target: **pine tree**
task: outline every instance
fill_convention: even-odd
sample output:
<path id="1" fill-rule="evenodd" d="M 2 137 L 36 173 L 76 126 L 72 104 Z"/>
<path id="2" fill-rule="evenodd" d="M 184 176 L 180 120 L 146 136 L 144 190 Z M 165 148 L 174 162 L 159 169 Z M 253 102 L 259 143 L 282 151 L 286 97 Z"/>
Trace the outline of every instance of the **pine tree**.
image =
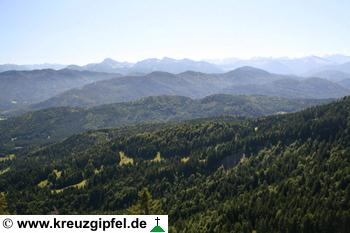
<path id="1" fill-rule="evenodd" d="M 141 191 L 140 191 L 138 195 L 140 199 L 140 205 L 142 210 L 145 215 L 149 215 L 150 211 L 150 204 L 152 200 L 152 197 L 150 193 L 147 188 L 145 188 Z"/>
<path id="2" fill-rule="evenodd" d="M 4 194 L 2 193 L 0 193 L 0 215 L 3 215 L 8 214 L 8 208 L 6 198 Z"/>

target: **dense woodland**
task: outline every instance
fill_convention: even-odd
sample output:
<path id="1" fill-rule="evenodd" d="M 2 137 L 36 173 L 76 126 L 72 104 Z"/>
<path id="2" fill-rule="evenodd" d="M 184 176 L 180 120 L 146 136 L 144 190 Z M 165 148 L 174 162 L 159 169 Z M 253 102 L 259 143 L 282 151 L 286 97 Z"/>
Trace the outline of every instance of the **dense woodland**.
<path id="1" fill-rule="evenodd" d="M 225 117 L 190 121 L 176 124 L 153 124 L 92 131 L 72 136 L 56 144 L 31 148 L 22 152 L 2 155 L 0 165 L 0 213 L 8 212 L 14 214 L 46 214 L 50 213 L 69 214 L 169 214 L 170 232 L 278 232 L 295 233 L 350 232 L 350 98 L 348 97 L 333 103 L 310 108 L 297 113 L 247 119 Z"/>

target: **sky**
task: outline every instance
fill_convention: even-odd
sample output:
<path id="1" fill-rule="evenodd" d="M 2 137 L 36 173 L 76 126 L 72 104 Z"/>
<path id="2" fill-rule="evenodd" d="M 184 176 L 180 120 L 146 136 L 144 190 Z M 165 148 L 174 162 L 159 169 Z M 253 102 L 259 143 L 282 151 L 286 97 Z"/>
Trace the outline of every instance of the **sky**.
<path id="1" fill-rule="evenodd" d="M 230 57 L 247 58 L 260 56 L 269 57 L 299 57 L 309 55 L 342 54 L 350 55 L 350 20 L 349 15 L 350 1 L 346 0 L 192 0 L 61 0 L 54 1 L 40 0 L 0 0 L 0 63 L 32 64 L 41 63 L 81 64 L 100 61 L 107 57 L 117 60 L 134 62 L 147 58 L 160 58 L 164 57 L 181 58 L 188 58 L 196 60 L 226 58 Z"/>

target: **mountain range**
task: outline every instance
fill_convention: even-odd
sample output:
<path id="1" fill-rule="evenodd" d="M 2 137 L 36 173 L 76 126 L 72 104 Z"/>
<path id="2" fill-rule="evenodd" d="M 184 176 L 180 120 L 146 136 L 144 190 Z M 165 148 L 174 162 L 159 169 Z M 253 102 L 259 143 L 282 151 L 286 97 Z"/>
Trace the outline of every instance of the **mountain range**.
<path id="1" fill-rule="evenodd" d="M 52 64 L 47 63 L 43 64 L 39 64 L 27 65 L 7 64 L 4 64 L 0 65 L 0 72 L 8 71 L 12 70 L 16 70 L 23 71 L 28 70 L 47 69 L 62 69 L 66 67 L 66 65 L 56 64 Z"/>
<path id="2" fill-rule="evenodd" d="M 227 71 L 238 68 L 244 66 L 250 66 L 268 71 L 273 73 L 286 74 L 291 74 L 303 76 L 311 76 L 315 73 L 318 72 L 332 69 L 350 73 L 350 56 L 338 55 L 329 55 L 321 57 L 317 56 L 311 56 L 296 58 L 274 58 L 258 57 L 250 59 L 243 59 L 233 58 L 218 60 L 210 60 L 208 61 L 219 66 L 222 70 Z"/>
<path id="3" fill-rule="evenodd" d="M 350 94 L 349 84 L 350 76 L 346 73 L 338 71 L 321 71 L 317 75 L 324 78 L 312 77 L 308 78 L 297 76 L 276 74 L 252 67 L 242 67 L 225 73 L 207 73 L 188 71 L 177 74 L 157 71 L 146 74 L 130 75 L 125 76 L 114 73 L 104 73 L 92 71 L 82 71 L 66 69 L 57 70 L 9 71 L 0 73 L 0 88 L 4 91 L 0 92 L 0 109 L 3 115 L 18 115 L 25 112 L 54 107 L 80 107 L 87 108 L 105 104 L 133 101 L 144 97 L 164 95 L 176 95 L 194 98 L 202 98 L 210 95 L 219 94 L 242 95 L 257 95 L 274 96 L 286 98 L 304 98 L 317 99 L 338 98 Z"/>
<path id="4" fill-rule="evenodd" d="M 288 58 L 284 57 L 278 58 L 259 57 L 248 59 L 231 58 L 218 60 L 208 60 L 196 61 L 189 59 L 174 59 L 166 57 L 160 59 L 154 58 L 150 58 L 133 63 L 129 62 L 121 62 L 108 58 L 99 63 L 91 63 L 86 65 L 80 66 L 74 64 L 70 65 L 45 64 L 39 65 L 20 65 L 10 64 L 0 65 L 0 71 L 15 70 L 22 70 L 45 69 L 49 68 L 54 69 L 60 69 L 65 68 L 82 71 L 83 70 L 98 72 L 118 73 L 126 75 L 143 74 L 149 73 L 155 71 L 162 71 L 177 74 L 188 70 L 206 73 L 219 73 L 226 72 L 244 66 L 249 66 L 265 70 L 272 73 L 305 76 L 311 76 L 315 73 L 327 70 L 335 70 L 350 73 L 350 56 L 341 55 L 314 56 L 310 56 L 297 58 Z"/>
<path id="5" fill-rule="evenodd" d="M 166 57 L 162 59 L 151 58 L 143 60 L 136 63 L 120 62 L 114 60 L 110 58 L 107 58 L 100 63 L 94 63 L 83 66 L 79 66 L 73 65 L 67 66 L 67 68 L 77 70 L 85 70 L 102 72 L 106 72 L 128 74 L 145 74 L 150 73 L 156 71 L 162 71 L 176 74 L 187 71 L 195 71 L 207 73 L 219 73 L 223 71 L 220 68 L 213 64 L 203 61 L 196 61 L 188 59 L 184 59 L 178 60 Z"/>
<path id="6" fill-rule="evenodd" d="M 82 71 L 85 70 L 96 72 L 118 73 L 128 73 L 130 68 L 134 65 L 132 63 L 124 62 L 119 62 L 114 60 L 110 58 L 106 58 L 100 63 L 92 63 L 82 66 L 74 65 L 70 65 L 65 68 L 69 69 Z"/>
<path id="7" fill-rule="evenodd" d="M 226 73 L 216 74 L 209 74 L 190 71 L 178 74 L 174 74 L 156 71 L 146 75 L 132 76 L 125 76 L 107 80 L 101 81 L 86 85 L 78 89 L 71 89 L 39 103 L 30 106 L 29 109 L 34 110 L 52 107 L 64 106 L 81 107 L 90 107 L 104 104 L 130 101 L 149 96 L 166 95 L 179 95 L 194 98 L 202 98 L 209 95 L 218 94 L 245 95 L 257 95 L 276 96 L 288 98 L 338 98 L 350 94 L 350 90 L 342 84 L 319 78 L 302 78 L 295 76 L 290 76 L 274 74 L 259 69 L 248 67 L 243 67 Z"/>

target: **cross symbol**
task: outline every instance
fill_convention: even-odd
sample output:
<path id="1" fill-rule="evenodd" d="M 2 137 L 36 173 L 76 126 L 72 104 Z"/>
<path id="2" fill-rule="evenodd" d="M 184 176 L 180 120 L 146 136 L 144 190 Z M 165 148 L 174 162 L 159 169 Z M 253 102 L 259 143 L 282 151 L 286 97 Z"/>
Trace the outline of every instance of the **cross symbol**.
<path id="1" fill-rule="evenodd" d="M 157 227 L 158 225 L 158 221 L 160 220 L 158 216 L 155 220 L 157 221 Z"/>

